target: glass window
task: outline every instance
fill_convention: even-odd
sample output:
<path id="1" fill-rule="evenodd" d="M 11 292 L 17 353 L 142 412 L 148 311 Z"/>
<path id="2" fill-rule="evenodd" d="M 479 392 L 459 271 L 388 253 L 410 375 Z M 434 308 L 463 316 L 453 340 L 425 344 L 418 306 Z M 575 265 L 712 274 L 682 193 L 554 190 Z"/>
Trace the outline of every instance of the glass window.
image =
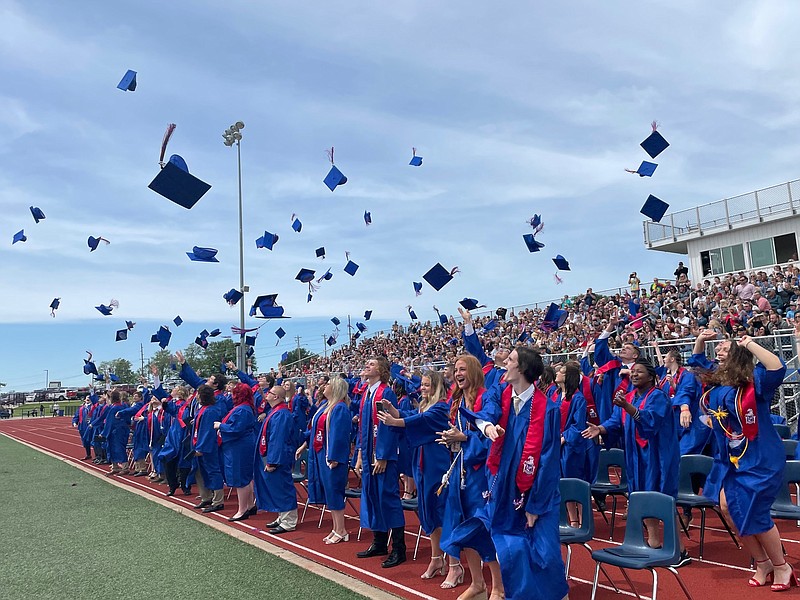
<path id="1" fill-rule="evenodd" d="M 711 263 L 711 274 L 719 274 L 724 272 L 721 249 L 713 249 L 709 251 L 709 255 Z"/>
<path id="2" fill-rule="evenodd" d="M 722 258 L 724 270 L 726 272 L 740 271 L 745 269 L 744 252 L 743 245 L 739 244 L 737 245 L 729 246 L 721 249 Z"/>
<path id="3" fill-rule="evenodd" d="M 750 255 L 751 268 L 755 268 L 776 264 L 774 247 L 772 238 L 754 241 L 748 243 Z"/>
<path id="4" fill-rule="evenodd" d="M 777 263 L 783 263 L 798 260 L 796 238 L 794 233 L 791 233 L 774 237 L 775 254 Z"/>

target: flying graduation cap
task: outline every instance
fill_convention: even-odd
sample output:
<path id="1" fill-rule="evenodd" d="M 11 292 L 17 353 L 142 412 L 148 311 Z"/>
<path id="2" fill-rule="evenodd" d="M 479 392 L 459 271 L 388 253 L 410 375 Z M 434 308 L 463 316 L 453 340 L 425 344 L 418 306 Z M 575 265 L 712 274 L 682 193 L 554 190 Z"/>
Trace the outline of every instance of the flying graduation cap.
<path id="1" fill-rule="evenodd" d="M 93 356 L 90 351 L 85 351 L 88 355 L 88 359 L 84 359 L 84 363 L 83 370 L 84 374 L 88 375 L 92 374 L 97 375 L 98 373 L 97 369 L 95 365 L 92 361 Z"/>
<path id="2" fill-rule="evenodd" d="M 325 259 L 325 247 L 321 247 L 316 249 L 315 254 L 317 258 Z"/>
<path id="3" fill-rule="evenodd" d="M 42 210 L 38 207 L 30 206 L 29 208 L 36 224 L 38 224 L 40 220 L 44 220 L 46 217 Z"/>
<path id="4" fill-rule="evenodd" d="M 556 303 L 551 303 L 548 308 L 539 326 L 541 330 L 548 332 L 553 331 L 561 327 L 567 319 L 567 311 L 561 310 Z"/>
<path id="5" fill-rule="evenodd" d="M 275 334 L 278 338 L 278 340 L 276 343 L 276 347 L 280 342 L 280 341 L 286 334 L 286 333 L 283 329 L 279 327 L 275 332 Z"/>
<path id="6" fill-rule="evenodd" d="M 250 311 L 250 316 L 252 317 L 268 319 L 277 318 L 290 318 L 285 316 L 284 315 L 284 308 L 278 305 L 277 304 L 277 294 L 270 294 L 268 295 L 262 295 L 257 297 Z"/>
<path id="7" fill-rule="evenodd" d="M 421 282 L 412 282 L 415 293 L 416 297 L 417 296 L 421 295 L 423 286 Z"/>
<path id="8" fill-rule="evenodd" d="M 436 306 L 432 306 L 437 315 L 439 319 L 439 321 L 442 325 L 446 325 L 448 321 L 448 319 L 447 315 L 442 315 L 439 310 Z"/>
<path id="9" fill-rule="evenodd" d="M 117 88 L 123 91 L 136 91 L 137 82 L 136 78 L 137 76 L 137 72 L 132 70 L 128 70 L 122 78 L 117 86 Z"/>
<path id="10" fill-rule="evenodd" d="M 219 263 L 220 261 L 216 257 L 218 250 L 213 248 L 207 248 L 194 246 L 192 252 L 186 252 L 191 261 L 198 262 Z"/>
<path id="11" fill-rule="evenodd" d="M 437 291 L 439 291 L 452 280 L 455 274 L 459 272 L 458 267 L 454 267 L 449 271 L 439 263 L 436 263 L 428 272 L 423 275 L 423 279 L 433 287 Z"/>
<path id="12" fill-rule="evenodd" d="M 534 234 L 529 233 L 527 234 L 523 234 L 523 239 L 528 250 L 532 253 L 537 252 L 546 245 L 535 240 Z"/>
<path id="13" fill-rule="evenodd" d="M 647 161 L 643 161 L 639 167 L 639 168 L 635 170 L 625 169 L 627 173 L 637 174 L 641 177 L 651 177 L 655 171 L 658 165 Z"/>
<path id="14" fill-rule="evenodd" d="M 482 327 L 480 329 L 481 333 L 485 333 L 489 332 L 493 330 L 497 327 L 498 323 L 496 319 L 492 319 Z"/>
<path id="15" fill-rule="evenodd" d="M 328 346 L 332 346 L 336 344 L 337 342 L 337 338 L 333 336 L 330 336 L 327 340 L 326 342 Z"/>
<path id="16" fill-rule="evenodd" d="M 96 250 L 101 242 L 105 243 L 106 245 L 110 244 L 110 241 L 102 237 L 97 237 L 89 236 L 87 242 L 89 248 L 91 253 Z"/>
<path id="17" fill-rule="evenodd" d="M 364 319 L 367 321 L 369 321 L 372 315 L 373 310 L 366 310 L 364 314 Z"/>
<path id="18" fill-rule="evenodd" d="M 216 337 L 220 335 L 221 334 L 221 330 L 217 328 L 216 328 L 209 332 L 208 335 L 210 337 Z"/>
<path id="19" fill-rule="evenodd" d="M 372 222 L 371 213 L 365 210 L 364 215 L 364 220 L 366 225 L 369 226 Z"/>
<path id="20" fill-rule="evenodd" d="M 117 300 L 113 299 L 109 301 L 109 305 L 102 304 L 95 307 L 99 312 L 105 316 L 108 316 L 112 314 L 113 309 L 119 308 L 119 304 Z"/>
<path id="21" fill-rule="evenodd" d="M 366 332 L 367 328 L 367 327 L 364 323 L 358 322 L 356 324 L 357 329 L 362 333 Z"/>
<path id="22" fill-rule="evenodd" d="M 173 320 L 174 323 L 176 327 L 179 327 L 183 322 L 182 318 L 178 315 Z"/>
<path id="23" fill-rule="evenodd" d="M 412 320 L 417 320 L 418 318 L 411 305 L 408 305 L 407 308 L 409 315 Z"/>
<path id="24" fill-rule="evenodd" d="M 347 263 L 343 270 L 350 275 L 354 276 L 359 267 L 359 265 L 354 262 L 350 259 L 350 253 L 346 251 L 346 257 Z"/>
<path id="25" fill-rule="evenodd" d="M 657 131 L 658 123 L 654 120 L 651 124 L 652 128 L 652 132 L 640 145 L 647 153 L 650 157 L 654 159 L 670 145 L 662 135 Z"/>
<path id="26" fill-rule="evenodd" d="M 157 332 L 157 333 L 151 336 L 151 342 L 158 343 L 161 348 L 165 349 L 168 345 L 172 335 L 170 331 L 167 327 L 162 325 Z"/>
<path id="27" fill-rule="evenodd" d="M 115 341 L 118 342 L 127 340 L 128 333 L 128 329 L 124 328 L 116 331 Z"/>
<path id="28" fill-rule="evenodd" d="M 26 242 L 27 238 L 24 233 L 24 229 L 14 234 L 13 238 L 12 245 L 18 242 Z"/>
<path id="29" fill-rule="evenodd" d="M 253 347 L 256 345 L 257 335 L 258 334 L 251 336 L 245 336 L 245 344 L 248 346 Z"/>
<path id="30" fill-rule="evenodd" d="M 256 241 L 256 249 L 265 248 L 269 250 L 273 250 L 274 245 L 278 242 L 279 238 L 278 234 L 273 234 L 267 231 L 265 231 L 263 236 L 258 238 Z"/>
<path id="31" fill-rule="evenodd" d="M 334 147 L 331 147 L 330 150 L 326 150 L 331 165 L 331 169 L 323 181 L 332 193 L 337 186 L 343 185 L 347 183 L 347 177 L 334 165 Z"/>
<path id="32" fill-rule="evenodd" d="M 291 217 L 292 224 L 291 226 L 294 231 L 298 233 L 300 233 L 302 229 L 302 224 L 301 222 L 295 213 L 293 213 Z"/>
<path id="33" fill-rule="evenodd" d="M 109 378 L 112 383 L 116 383 L 120 381 L 120 377 L 113 373 L 109 373 Z"/>
<path id="34" fill-rule="evenodd" d="M 476 299 L 469 298 L 465 298 L 458 302 L 463 307 L 467 310 L 474 310 L 478 308 L 483 308 L 487 305 L 480 305 Z"/>
<path id="35" fill-rule="evenodd" d="M 128 330 L 132 330 L 134 328 L 135 324 L 136 323 L 128 320 L 126 320 L 125 322 Z"/>
<path id="36" fill-rule="evenodd" d="M 338 327 L 339 326 L 341 322 L 339 318 L 338 317 L 334 317 L 330 319 L 332 320 L 331 321 L 334 325 Z"/>
<path id="37" fill-rule="evenodd" d="M 570 271 L 570 267 L 568 262 L 563 256 L 559 254 L 554 258 L 552 259 L 558 270 Z"/>
<path id="38" fill-rule="evenodd" d="M 651 219 L 655 222 L 660 222 L 666 213 L 669 207 L 667 203 L 650 194 L 641 209 L 640 212 Z"/>
<path id="39" fill-rule="evenodd" d="M 60 305 L 60 298 L 54 298 L 49 307 L 51 310 L 50 315 L 55 318 L 56 315 L 55 312 L 58 309 Z"/>
<path id="40" fill-rule="evenodd" d="M 409 163 L 410 166 L 414 166 L 417 167 L 422 166 L 422 164 L 423 160 L 421 156 L 417 156 L 415 147 L 412 147 L 412 158 L 410 162 Z"/>
<path id="41" fill-rule="evenodd" d="M 234 306 L 243 298 L 243 294 L 238 290 L 232 289 L 223 295 L 223 297 L 230 306 Z"/>
<path id="42" fill-rule="evenodd" d="M 189 173 L 188 167 L 184 159 L 178 155 L 172 155 L 168 162 L 164 162 L 165 152 L 169 141 L 176 127 L 176 124 L 169 124 L 162 140 L 159 162 L 161 170 L 149 185 L 150 189 L 171 201 L 187 209 L 191 209 L 212 186 Z"/>

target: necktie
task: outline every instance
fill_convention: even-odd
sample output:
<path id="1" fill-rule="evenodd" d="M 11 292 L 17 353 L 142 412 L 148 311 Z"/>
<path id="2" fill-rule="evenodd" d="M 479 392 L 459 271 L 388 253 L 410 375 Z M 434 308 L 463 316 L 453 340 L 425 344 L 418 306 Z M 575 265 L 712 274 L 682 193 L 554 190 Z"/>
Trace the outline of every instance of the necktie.
<path id="1" fill-rule="evenodd" d="M 524 402 L 519 396 L 515 394 L 512 399 L 514 399 L 513 400 L 515 415 L 518 415 L 521 409 Z"/>

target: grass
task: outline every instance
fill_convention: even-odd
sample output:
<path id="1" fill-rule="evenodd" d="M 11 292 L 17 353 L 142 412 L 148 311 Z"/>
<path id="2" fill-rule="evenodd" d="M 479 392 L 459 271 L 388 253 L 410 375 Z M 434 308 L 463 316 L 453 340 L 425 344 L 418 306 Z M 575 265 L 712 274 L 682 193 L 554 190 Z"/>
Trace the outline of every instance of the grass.
<path id="1" fill-rule="evenodd" d="M 229 598 L 258 598 L 266 594 L 274 598 L 323 597 L 327 600 L 359 599 L 364 597 L 196 521 L 105 482 L 0 435 L 0 505 L 4 507 L 0 521 L 3 542 L 0 553 L 0 597 L 11 599 L 103 600 L 141 597 L 197 600 L 204 597 Z"/>

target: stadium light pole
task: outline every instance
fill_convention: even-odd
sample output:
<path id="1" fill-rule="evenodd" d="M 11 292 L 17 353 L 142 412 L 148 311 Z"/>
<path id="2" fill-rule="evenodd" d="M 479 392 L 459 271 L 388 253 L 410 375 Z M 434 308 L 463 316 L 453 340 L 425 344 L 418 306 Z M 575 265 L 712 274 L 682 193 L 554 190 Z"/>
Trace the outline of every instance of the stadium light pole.
<path id="1" fill-rule="evenodd" d="M 250 289 L 244 284 L 243 232 L 242 176 L 241 161 L 241 151 L 240 146 L 242 135 L 240 132 L 245 126 L 242 121 L 238 121 L 226 129 L 222 135 L 224 139 L 224 145 L 228 147 L 236 146 L 237 152 L 238 176 L 238 207 L 239 229 L 239 263 L 240 285 L 239 291 L 244 295 L 240 300 L 240 338 L 237 356 L 237 368 L 242 371 L 245 371 L 245 352 L 244 345 L 245 335 L 244 331 L 245 325 L 245 305 L 244 294 Z"/>

